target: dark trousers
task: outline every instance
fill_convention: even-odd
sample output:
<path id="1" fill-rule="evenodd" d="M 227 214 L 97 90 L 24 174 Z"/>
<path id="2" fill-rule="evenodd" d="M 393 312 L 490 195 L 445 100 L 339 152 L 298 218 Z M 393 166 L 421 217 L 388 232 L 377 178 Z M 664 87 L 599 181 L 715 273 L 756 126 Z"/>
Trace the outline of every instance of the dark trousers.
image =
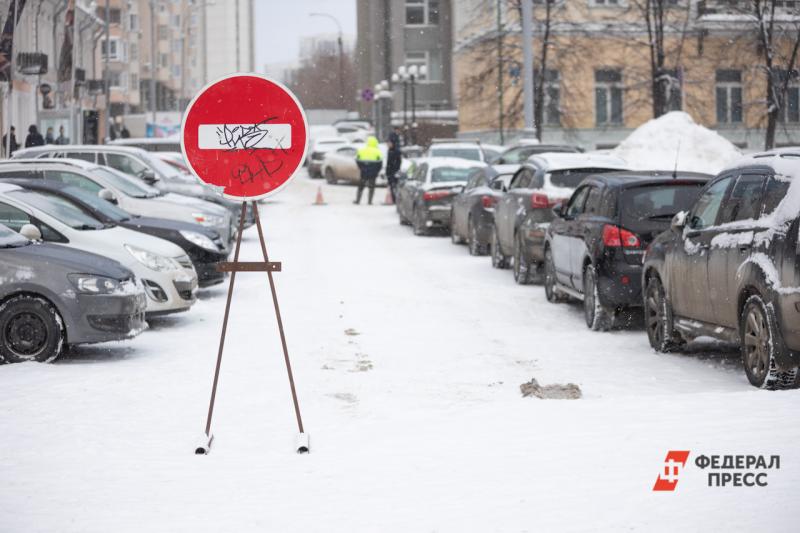
<path id="1" fill-rule="evenodd" d="M 368 203 L 372 205 L 374 194 L 376 181 L 376 177 L 366 178 L 362 177 L 359 182 L 358 186 L 357 195 L 355 203 L 360 203 L 364 188 L 367 187 L 369 188 L 368 195 Z"/>
<path id="2" fill-rule="evenodd" d="M 393 204 L 397 202 L 396 194 L 396 189 L 398 180 L 395 174 L 387 178 L 389 188 Z"/>

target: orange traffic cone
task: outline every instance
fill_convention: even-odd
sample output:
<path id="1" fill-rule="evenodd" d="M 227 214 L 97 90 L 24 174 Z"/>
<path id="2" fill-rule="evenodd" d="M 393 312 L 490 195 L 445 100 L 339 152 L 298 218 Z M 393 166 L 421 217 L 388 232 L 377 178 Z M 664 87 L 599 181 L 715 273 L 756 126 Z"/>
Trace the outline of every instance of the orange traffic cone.
<path id="1" fill-rule="evenodd" d="M 318 188 L 315 200 L 313 204 L 311 205 L 326 205 L 326 203 L 324 200 L 321 188 L 321 186 L 318 186 Z"/>
<path id="2" fill-rule="evenodd" d="M 391 192 L 391 187 L 387 186 L 387 190 L 383 205 L 394 205 L 393 198 Z"/>

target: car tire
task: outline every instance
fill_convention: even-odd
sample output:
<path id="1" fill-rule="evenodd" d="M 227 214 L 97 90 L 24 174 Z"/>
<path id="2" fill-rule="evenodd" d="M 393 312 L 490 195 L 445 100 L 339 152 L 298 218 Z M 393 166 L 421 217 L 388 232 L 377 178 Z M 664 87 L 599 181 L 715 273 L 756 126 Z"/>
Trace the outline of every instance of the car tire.
<path id="1" fill-rule="evenodd" d="M 490 250 L 492 262 L 492 267 L 500 269 L 507 269 L 509 266 L 509 260 L 508 256 L 503 255 L 499 243 L 499 239 L 496 226 L 493 229 L 490 247 Z"/>
<path id="2" fill-rule="evenodd" d="M 547 300 L 552 303 L 559 303 L 566 300 L 565 296 L 559 292 L 556 286 L 556 272 L 552 255 L 550 248 L 547 248 L 545 252 L 544 283 L 545 295 Z"/>
<path id="3" fill-rule="evenodd" d="M 782 370 L 777 368 L 776 356 L 786 353 L 787 349 L 784 343 L 773 308 L 765 302 L 759 294 L 751 295 L 746 301 L 740 319 L 740 339 L 743 365 L 748 379 L 752 385 L 759 388 L 771 390 L 794 388 L 798 386 L 797 377 L 798 369 Z"/>
<path id="4" fill-rule="evenodd" d="M 675 331 L 672 308 L 660 279 L 656 276 L 652 276 L 648 279 L 645 289 L 645 295 L 643 305 L 645 326 L 651 347 L 657 352 L 666 353 L 675 351 L 683 347 L 685 343 Z"/>
<path id="5" fill-rule="evenodd" d="M 338 179 L 336 176 L 334 171 L 329 167 L 327 167 L 324 174 L 327 183 L 332 185 L 336 185 L 338 183 Z"/>
<path id="6" fill-rule="evenodd" d="M 427 235 L 427 229 L 425 226 L 425 222 L 421 213 L 418 208 L 414 208 L 412 216 L 412 224 L 413 234 L 416 236 L 423 236 Z"/>
<path id="7" fill-rule="evenodd" d="M 455 226 L 454 216 L 451 211 L 451 215 L 449 225 L 451 240 L 452 244 L 458 245 L 463 244 L 465 241 L 463 237 L 457 233 Z"/>
<path id="8" fill-rule="evenodd" d="M 487 246 L 480 243 L 477 227 L 475 225 L 471 216 L 468 218 L 468 233 L 467 242 L 470 254 L 474 256 L 483 256 L 488 253 Z"/>
<path id="9" fill-rule="evenodd" d="M 614 318 L 615 312 L 602 304 L 600 300 L 596 271 L 592 265 L 587 265 L 584 270 L 583 275 L 583 299 L 584 315 L 587 327 L 594 331 L 606 331 L 612 328 L 614 324 Z"/>
<path id="10" fill-rule="evenodd" d="M 66 338 L 64 323 L 54 306 L 43 298 L 27 295 L 21 295 L 6 300 L 0 307 L 0 363 L 14 363 L 32 361 L 47 363 L 52 362 L 62 354 Z"/>
<path id="11" fill-rule="evenodd" d="M 521 235 L 518 234 L 515 239 L 513 261 L 513 272 L 516 283 L 522 285 L 529 284 L 531 280 L 531 265 L 524 259 L 523 250 L 524 245 L 522 241 Z"/>

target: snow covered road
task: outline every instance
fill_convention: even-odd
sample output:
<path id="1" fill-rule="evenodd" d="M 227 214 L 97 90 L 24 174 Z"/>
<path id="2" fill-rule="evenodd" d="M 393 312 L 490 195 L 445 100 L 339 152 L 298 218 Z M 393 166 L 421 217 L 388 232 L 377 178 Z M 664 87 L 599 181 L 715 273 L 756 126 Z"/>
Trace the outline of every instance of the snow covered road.
<path id="1" fill-rule="evenodd" d="M 470 257 L 465 248 L 438 237 L 417 238 L 399 224 L 393 207 L 352 205 L 353 187 L 322 185 L 328 206 L 310 206 L 319 183 L 303 176 L 261 210 L 271 259 L 284 265 L 275 276 L 306 430 L 311 436 L 312 454 L 298 457 L 292 450 L 296 427 L 266 276 L 250 273 L 238 276 L 213 425 L 215 440 L 210 456 L 195 457 L 192 446 L 203 430 L 227 285 L 206 290 L 191 312 L 161 319 L 133 342 L 82 347 L 54 365 L 26 364 L 0 366 L 0 435 L 0 532 L 438 531 L 739 530 L 797 531 L 795 491 L 800 490 L 800 425 L 796 424 L 800 391 L 764 392 L 749 387 L 735 352 L 708 347 L 693 354 L 656 355 L 641 330 L 594 333 L 587 331 L 578 305 L 549 305 L 540 286 L 516 287 L 510 272 L 491 269 L 489 257 Z M 708 487 L 707 474 L 693 463 L 700 454 L 781 455 L 781 469 L 770 469 L 767 487 Z M 567 401 L 521 398 L 519 385 L 533 378 L 542 384 L 574 382 L 582 388 L 584 399 Z M 691 450 L 675 493 L 651 491 L 668 450 Z M 254 227 L 244 235 L 243 260 L 261 259 Z"/>

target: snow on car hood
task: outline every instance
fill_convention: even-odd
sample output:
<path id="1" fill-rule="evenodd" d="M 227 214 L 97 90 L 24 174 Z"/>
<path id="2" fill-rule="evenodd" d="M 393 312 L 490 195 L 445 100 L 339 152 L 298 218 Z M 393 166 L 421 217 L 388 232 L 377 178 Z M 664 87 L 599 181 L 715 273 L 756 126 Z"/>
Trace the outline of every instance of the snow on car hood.
<path id="1" fill-rule="evenodd" d="M 185 254 L 182 248 L 173 243 L 157 237 L 118 226 L 102 231 L 107 232 L 107 236 L 111 237 L 121 245 L 128 244 L 167 257 L 174 258 Z"/>
<path id="2" fill-rule="evenodd" d="M 162 202 L 194 207 L 211 214 L 224 215 L 230 212 L 225 208 L 217 204 L 201 199 L 175 193 L 168 193 L 162 196 L 154 198 L 153 200 Z"/>

